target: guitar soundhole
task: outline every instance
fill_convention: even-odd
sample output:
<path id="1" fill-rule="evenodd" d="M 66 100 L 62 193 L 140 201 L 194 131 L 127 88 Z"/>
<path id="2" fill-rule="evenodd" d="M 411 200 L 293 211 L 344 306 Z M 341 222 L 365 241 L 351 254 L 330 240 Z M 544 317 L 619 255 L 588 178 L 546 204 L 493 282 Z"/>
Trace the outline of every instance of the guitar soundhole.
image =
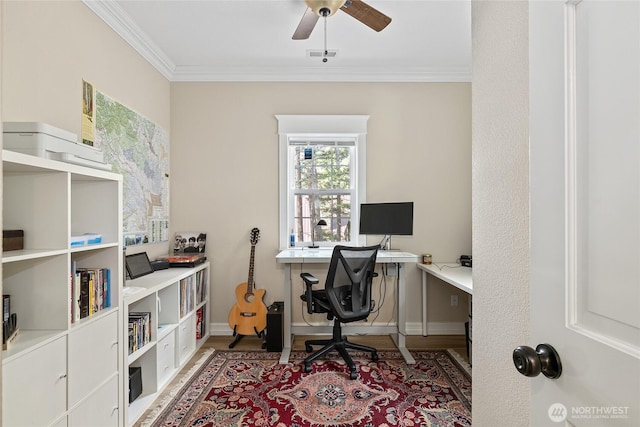
<path id="1" fill-rule="evenodd" d="M 255 295 L 252 293 L 247 293 L 244 298 L 247 303 L 253 303 L 255 300 Z"/>

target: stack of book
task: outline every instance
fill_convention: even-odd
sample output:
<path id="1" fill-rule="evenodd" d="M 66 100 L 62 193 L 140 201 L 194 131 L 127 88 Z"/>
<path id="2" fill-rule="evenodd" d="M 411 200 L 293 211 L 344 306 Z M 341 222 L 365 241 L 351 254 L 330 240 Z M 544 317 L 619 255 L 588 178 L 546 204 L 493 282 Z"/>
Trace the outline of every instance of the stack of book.
<path id="1" fill-rule="evenodd" d="M 196 303 L 199 304 L 206 300 L 206 283 L 208 271 L 206 270 L 201 270 L 196 272 L 195 276 L 196 284 Z"/>
<path id="2" fill-rule="evenodd" d="M 129 341 L 129 354 L 131 354 L 143 347 L 151 341 L 151 312 L 130 312 L 129 315 L 128 329 Z"/>
<path id="3" fill-rule="evenodd" d="M 193 280 L 193 276 L 188 276 L 188 277 L 181 279 L 179 284 L 180 286 L 180 317 L 183 317 L 193 310 L 195 301 L 194 299 Z"/>
<path id="4" fill-rule="evenodd" d="M 111 290 L 110 269 L 106 268 L 77 268 L 73 267 L 71 315 L 72 322 L 76 322 L 84 318 L 94 316 L 98 311 L 111 307 Z"/>

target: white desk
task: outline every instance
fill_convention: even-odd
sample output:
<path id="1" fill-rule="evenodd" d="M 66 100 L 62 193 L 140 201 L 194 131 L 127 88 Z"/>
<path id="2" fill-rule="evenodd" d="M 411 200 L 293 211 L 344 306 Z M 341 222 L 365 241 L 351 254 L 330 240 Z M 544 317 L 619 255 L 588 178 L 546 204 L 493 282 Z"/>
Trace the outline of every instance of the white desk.
<path id="1" fill-rule="evenodd" d="M 472 269 L 468 267 L 464 267 L 456 263 L 438 263 L 436 264 L 417 264 L 417 266 L 422 272 L 423 311 L 422 316 L 422 320 L 423 336 L 427 336 L 427 278 L 428 274 L 432 275 L 471 295 L 473 294 L 472 273 Z"/>
<path id="2" fill-rule="evenodd" d="M 308 249 L 287 249 L 280 252 L 275 258 L 278 263 L 284 264 L 285 268 L 284 316 L 283 347 L 280 363 L 288 363 L 294 333 L 303 333 L 308 329 L 303 326 L 292 326 L 292 285 L 291 268 L 292 264 L 315 263 L 313 264 L 329 263 L 332 253 L 332 249 Z M 390 334 L 396 345 L 408 364 L 414 364 L 415 360 L 406 348 L 405 339 L 406 331 L 405 300 L 406 288 L 405 279 L 403 271 L 406 263 L 415 263 L 419 260 L 417 255 L 405 252 L 395 251 L 378 251 L 376 263 L 381 264 L 395 264 L 398 284 L 397 295 L 397 323 Z M 313 332 L 331 334 L 332 326 L 313 326 Z M 345 330 L 350 329 L 345 326 Z"/>

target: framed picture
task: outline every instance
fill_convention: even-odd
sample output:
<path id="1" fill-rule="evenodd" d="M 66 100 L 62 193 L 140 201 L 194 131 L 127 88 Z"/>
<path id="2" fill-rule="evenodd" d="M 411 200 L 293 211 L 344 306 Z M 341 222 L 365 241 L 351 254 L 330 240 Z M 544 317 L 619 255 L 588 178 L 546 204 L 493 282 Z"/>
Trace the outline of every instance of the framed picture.
<path id="1" fill-rule="evenodd" d="M 205 253 L 206 247 L 206 233 L 200 232 L 176 232 L 174 237 L 173 254 L 184 253 Z"/>

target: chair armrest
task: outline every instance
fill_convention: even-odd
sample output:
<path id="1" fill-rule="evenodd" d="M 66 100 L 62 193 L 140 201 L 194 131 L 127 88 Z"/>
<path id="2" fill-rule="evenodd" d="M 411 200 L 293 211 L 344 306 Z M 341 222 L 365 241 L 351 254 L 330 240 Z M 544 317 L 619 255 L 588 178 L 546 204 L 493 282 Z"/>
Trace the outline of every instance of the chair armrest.
<path id="1" fill-rule="evenodd" d="M 312 285 L 317 284 L 320 282 L 319 281 L 316 277 L 309 273 L 301 273 L 300 276 L 307 285 Z"/>
<path id="2" fill-rule="evenodd" d="M 316 277 L 309 273 L 301 273 L 300 276 L 303 280 L 306 286 L 305 296 L 307 308 L 307 312 L 310 314 L 314 313 L 313 309 L 313 305 L 312 286 L 319 283 L 319 281 Z"/>

